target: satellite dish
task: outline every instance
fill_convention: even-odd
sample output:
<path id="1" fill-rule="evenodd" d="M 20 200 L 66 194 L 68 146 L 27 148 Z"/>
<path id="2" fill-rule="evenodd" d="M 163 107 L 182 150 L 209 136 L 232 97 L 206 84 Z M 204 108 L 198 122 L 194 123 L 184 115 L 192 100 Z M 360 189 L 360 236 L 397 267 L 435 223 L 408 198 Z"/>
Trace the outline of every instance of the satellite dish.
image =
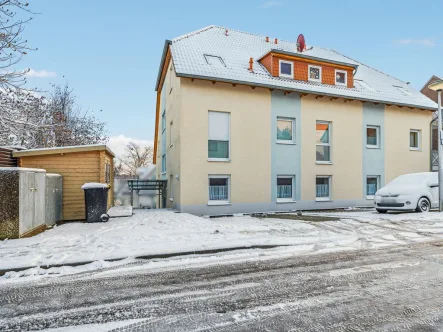
<path id="1" fill-rule="evenodd" d="M 306 46 L 305 42 L 305 38 L 304 38 L 303 34 L 300 34 L 297 39 L 297 50 L 298 52 L 302 52 L 304 50 Z"/>

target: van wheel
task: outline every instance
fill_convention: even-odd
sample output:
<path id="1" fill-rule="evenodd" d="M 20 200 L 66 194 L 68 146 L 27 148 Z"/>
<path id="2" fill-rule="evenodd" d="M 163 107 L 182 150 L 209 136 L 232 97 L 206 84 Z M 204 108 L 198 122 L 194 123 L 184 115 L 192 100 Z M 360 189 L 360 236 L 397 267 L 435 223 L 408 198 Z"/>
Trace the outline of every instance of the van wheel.
<path id="1" fill-rule="evenodd" d="M 423 197 L 419 199 L 416 210 L 418 212 L 429 212 L 431 207 L 430 203 L 428 199 L 424 197 Z"/>
<path id="2" fill-rule="evenodd" d="M 378 213 L 382 213 L 383 214 L 387 213 L 387 210 L 380 209 L 376 209 Z"/>

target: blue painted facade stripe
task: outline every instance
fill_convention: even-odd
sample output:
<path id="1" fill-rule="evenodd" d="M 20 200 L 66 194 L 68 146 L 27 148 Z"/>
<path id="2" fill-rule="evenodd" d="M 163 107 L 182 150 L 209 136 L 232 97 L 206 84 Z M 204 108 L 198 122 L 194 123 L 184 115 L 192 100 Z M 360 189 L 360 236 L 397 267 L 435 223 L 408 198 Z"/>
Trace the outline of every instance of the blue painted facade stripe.
<path id="1" fill-rule="evenodd" d="M 301 199 L 301 114 L 301 102 L 300 95 L 294 92 L 285 96 L 282 91 L 273 90 L 271 94 L 271 133 L 272 137 L 271 148 L 271 187 L 271 196 L 272 202 L 276 202 L 277 198 L 277 175 L 295 176 L 295 200 L 298 201 Z M 277 118 L 280 117 L 290 119 L 295 119 L 295 144 L 281 144 L 277 143 Z"/>
<path id="2" fill-rule="evenodd" d="M 385 185 L 385 128 L 384 124 L 385 110 L 384 105 L 376 105 L 369 103 L 364 103 L 363 106 L 362 140 L 363 158 L 363 197 L 366 197 L 366 182 L 367 176 L 379 176 L 379 188 Z M 366 132 L 367 126 L 379 126 L 379 148 L 367 148 Z"/>

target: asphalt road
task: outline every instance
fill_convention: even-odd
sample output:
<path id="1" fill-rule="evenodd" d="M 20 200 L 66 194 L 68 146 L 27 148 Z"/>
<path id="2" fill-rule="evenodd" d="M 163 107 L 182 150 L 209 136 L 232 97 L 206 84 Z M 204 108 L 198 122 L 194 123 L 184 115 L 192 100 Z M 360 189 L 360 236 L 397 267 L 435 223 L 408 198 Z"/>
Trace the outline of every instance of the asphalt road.
<path id="1" fill-rule="evenodd" d="M 47 279 L 37 282 L 0 287 L 0 331 L 23 331 L 142 318 L 143 320 L 112 331 L 343 331 L 443 331 L 443 243 L 435 242 L 402 247 L 390 247 L 382 249 L 314 255 L 234 264 L 229 264 L 155 272 L 146 269 L 136 272 L 122 271 L 111 277 L 100 277 L 93 273 Z"/>

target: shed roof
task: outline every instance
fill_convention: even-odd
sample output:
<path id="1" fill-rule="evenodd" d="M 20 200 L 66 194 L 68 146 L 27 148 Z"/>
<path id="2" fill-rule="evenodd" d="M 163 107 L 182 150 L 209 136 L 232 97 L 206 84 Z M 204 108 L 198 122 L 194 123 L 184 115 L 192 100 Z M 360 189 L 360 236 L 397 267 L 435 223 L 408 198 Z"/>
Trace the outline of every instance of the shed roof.
<path id="1" fill-rule="evenodd" d="M 103 144 L 92 144 L 94 145 L 72 146 L 45 148 L 32 149 L 12 152 L 14 157 L 20 157 L 42 155 L 60 154 L 80 152 L 95 151 L 106 151 L 114 157 L 116 156 L 112 151 L 107 145 Z"/>
<path id="2" fill-rule="evenodd" d="M 162 59 L 163 65 L 166 54 L 166 49 L 170 46 L 174 67 L 178 76 L 204 79 L 266 87 L 306 93 L 314 93 L 337 97 L 347 98 L 434 110 L 438 107 L 434 102 L 413 88 L 407 83 L 339 53 L 333 50 L 314 46 L 301 53 L 305 57 L 311 57 L 315 59 L 323 59 L 329 62 L 344 63 L 356 68 L 355 77 L 355 87 L 351 88 L 296 80 L 277 77 L 273 77 L 258 61 L 261 57 L 269 52 L 274 51 L 294 53 L 297 48 L 296 43 L 282 40 L 278 40 L 278 44 L 267 42 L 264 36 L 228 29 L 228 35 L 224 34 L 227 28 L 213 25 L 176 38 L 171 41 L 166 41 Z M 215 66 L 208 63 L 205 59 L 205 55 L 217 56 L 222 58 L 223 66 Z M 250 57 L 254 58 L 254 72 L 248 70 Z M 156 87 L 158 91 L 160 81 L 158 77 Z M 160 67 L 159 78 L 162 73 Z"/>

